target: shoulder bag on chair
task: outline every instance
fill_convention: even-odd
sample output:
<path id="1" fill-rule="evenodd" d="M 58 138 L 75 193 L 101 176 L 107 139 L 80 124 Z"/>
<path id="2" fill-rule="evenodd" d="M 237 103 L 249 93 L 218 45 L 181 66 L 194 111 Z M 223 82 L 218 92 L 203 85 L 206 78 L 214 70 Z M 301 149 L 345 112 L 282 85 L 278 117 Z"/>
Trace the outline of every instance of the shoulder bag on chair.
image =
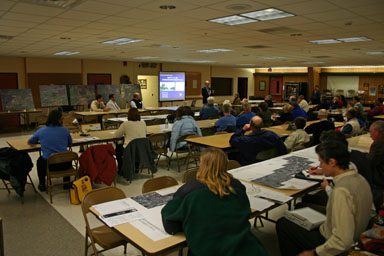
<path id="1" fill-rule="evenodd" d="M 79 179 L 73 182 L 70 191 L 70 200 L 72 204 L 80 204 L 82 200 L 86 193 L 92 190 L 92 187 L 90 179 L 88 176 L 84 176 Z"/>

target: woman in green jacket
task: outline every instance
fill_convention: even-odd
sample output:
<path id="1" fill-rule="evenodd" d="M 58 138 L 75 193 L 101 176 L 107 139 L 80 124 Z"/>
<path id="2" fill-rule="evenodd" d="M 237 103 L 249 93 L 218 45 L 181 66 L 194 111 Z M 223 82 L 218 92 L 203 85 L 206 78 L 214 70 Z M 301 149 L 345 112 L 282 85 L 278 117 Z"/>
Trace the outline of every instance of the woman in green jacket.
<path id="1" fill-rule="evenodd" d="M 200 160 L 200 167 L 197 173 L 197 180 L 191 181 L 184 185 L 175 193 L 173 198 L 162 210 L 162 215 L 164 227 L 168 233 L 173 234 L 184 231 L 189 249 L 189 255 L 197 255 L 201 256 L 206 255 L 240 255 L 244 256 L 249 255 L 257 255 L 259 256 L 268 254 L 256 237 L 251 233 L 249 220 L 250 212 L 250 204 L 245 190 L 245 186 L 235 179 L 227 171 L 227 166 L 228 160 L 226 155 L 222 150 L 214 148 L 207 148 L 202 154 Z"/>

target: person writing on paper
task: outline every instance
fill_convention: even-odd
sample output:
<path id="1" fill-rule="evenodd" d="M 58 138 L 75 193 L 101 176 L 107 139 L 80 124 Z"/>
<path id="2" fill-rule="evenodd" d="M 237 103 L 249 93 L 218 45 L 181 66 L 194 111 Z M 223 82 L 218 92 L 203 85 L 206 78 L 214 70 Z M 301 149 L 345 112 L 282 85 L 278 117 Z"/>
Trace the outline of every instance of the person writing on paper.
<path id="1" fill-rule="evenodd" d="M 116 159 L 118 163 L 118 169 L 120 170 L 122 166 L 122 158 L 124 151 L 127 146 L 133 139 L 140 138 L 146 138 L 146 123 L 141 120 L 139 112 L 136 108 L 131 108 L 128 112 L 128 121 L 123 122 L 120 126 L 114 133 L 115 137 L 118 138 L 124 137 L 124 142 L 123 147 L 121 144 L 117 144 L 116 149 Z"/>
<path id="2" fill-rule="evenodd" d="M 134 93 L 133 98 L 131 101 L 130 106 L 131 108 L 142 109 L 144 108 L 144 105 L 141 99 L 140 94 L 141 93 L 138 92 Z"/>
<path id="3" fill-rule="evenodd" d="M 111 110 L 120 110 L 120 108 L 116 101 L 116 95 L 112 94 L 110 94 L 109 97 L 109 101 L 107 103 L 106 107 L 110 109 Z"/>
<path id="4" fill-rule="evenodd" d="M 249 200 L 246 193 L 246 188 L 242 183 L 227 172 L 227 168 L 228 160 L 226 155 L 222 150 L 215 148 L 208 148 L 201 154 L 200 161 L 200 166 L 196 175 L 196 180 L 190 181 L 178 189 L 171 200 L 165 205 L 161 212 L 165 231 L 170 234 L 175 234 L 184 231 L 189 249 L 188 255 L 210 256 L 213 255 L 257 255 L 259 256 L 268 255 L 268 253 L 256 237 L 251 233 L 249 219 L 251 213 Z"/>
<path id="5" fill-rule="evenodd" d="M 319 159 L 322 172 L 325 176 L 332 177 L 335 185 L 329 197 L 326 208 L 326 220 L 319 228 L 309 231 L 302 228 L 290 221 L 284 218 L 280 218 L 276 224 L 276 228 L 281 254 L 282 256 L 300 255 L 298 256 L 321 255 L 338 255 L 349 250 L 360 235 L 366 228 L 371 217 L 372 195 L 368 182 L 359 174 L 354 170 L 349 170 L 350 154 L 346 145 L 337 141 L 326 141 L 317 146 L 315 149 Z"/>
<path id="6" fill-rule="evenodd" d="M 211 90 L 210 86 L 210 82 L 209 81 L 205 81 L 205 85 L 202 89 L 203 103 L 203 104 L 207 104 L 207 101 L 208 97 L 213 96 L 214 96 L 214 90 Z"/>
<path id="7" fill-rule="evenodd" d="M 98 94 L 95 100 L 93 100 L 90 106 L 91 111 L 98 112 L 108 112 L 110 109 L 104 105 L 103 100 L 103 99 L 102 95 Z"/>
<path id="8" fill-rule="evenodd" d="M 68 129 L 62 125 L 63 121 L 62 114 L 59 110 L 52 110 L 49 115 L 46 122 L 46 126 L 40 129 L 28 140 L 28 144 L 32 145 L 40 143 L 41 146 L 42 156 L 39 157 L 36 164 L 39 180 L 39 184 L 38 188 L 42 192 L 46 190 L 46 182 L 47 160 L 50 155 L 54 153 L 63 152 L 67 152 L 69 147 L 72 143 L 72 139 L 70 133 Z M 50 171 L 58 171 L 68 169 L 72 164 L 70 161 L 65 163 L 55 164 L 49 167 Z M 65 177 L 63 182 L 69 181 L 69 177 Z"/>
<path id="9" fill-rule="evenodd" d="M 186 106 L 180 106 L 176 111 L 176 120 L 174 124 L 173 124 L 170 141 L 170 151 L 174 153 L 176 149 L 187 147 L 187 143 L 186 142 L 182 142 L 178 144 L 176 142 L 178 138 L 182 135 L 187 134 L 197 134 L 201 136 L 203 136 L 202 135 L 201 131 L 193 117 L 191 115 L 190 111 L 190 107 Z"/>

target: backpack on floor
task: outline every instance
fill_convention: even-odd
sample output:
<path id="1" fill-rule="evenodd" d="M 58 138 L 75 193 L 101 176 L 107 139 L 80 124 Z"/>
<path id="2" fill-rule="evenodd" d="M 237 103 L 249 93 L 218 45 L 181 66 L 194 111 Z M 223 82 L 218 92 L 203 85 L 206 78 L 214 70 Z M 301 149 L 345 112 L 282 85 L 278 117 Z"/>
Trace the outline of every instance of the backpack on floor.
<path id="1" fill-rule="evenodd" d="M 79 179 L 75 181 L 72 183 L 72 187 L 70 189 L 70 199 L 71 203 L 76 205 L 81 203 L 83 201 L 82 200 L 87 192 L 92 191 L 92 187 L 90 179 L 88 176 L 84 176 Z"/>

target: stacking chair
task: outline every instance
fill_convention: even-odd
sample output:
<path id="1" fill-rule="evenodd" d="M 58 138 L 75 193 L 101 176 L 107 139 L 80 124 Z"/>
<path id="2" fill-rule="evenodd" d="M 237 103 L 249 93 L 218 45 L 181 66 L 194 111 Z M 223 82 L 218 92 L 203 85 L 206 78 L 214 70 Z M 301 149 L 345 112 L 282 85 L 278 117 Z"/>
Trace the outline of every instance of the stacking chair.
<path id="1" fill-rule="evenodd" d="M 337 89 L 335 93 L 337 94 L 335 95 L 344 95 L 344 90 L 342 89 Z"/>
<path id="2" fill-rule="evenodd" d="M 272 158 L 277 157 L 278 153 L 277 152 L 277 148 L 273 148 L 271 149 L 267 149 L 269 150 L 262 151 L 257 154 L 256 158 L 258 161 L 262 161 L 267 160 Z"/>
<path id="3" fill-rule="evenodd" d="M 214 127 L 206 127 L 208 128 L 203 128 L 201 129 L 202 135 L 203 136 L 210 136 L 215 134 L 216 130 L 216 128 Z"/>
<path id="4" fill-rule="evenodd" d="M 180 171 L 179 154 L 184 153 L 189 153 L 189 149 L 187 148 L 183 148 L 177 149 L 177 145 L 175 151 L 177 160 L 178 169 L 179 173 Z M 178 143 L 184 142 L 187 137 L 195 134 L 186 134 L 179 136 L 179 137 L 176 142 L 176 145 L 180 144 Z M 173 151 L 169 159 L 172 159 L 173 153 L 174 153 Z"/>
<path id="5" fill-rule="evenodd" d="M 188 143 L 188 155 L 186 160 L 187 162 L 186 170 L 188 170 L 188 169 L 190 162 L 191 159 L 194 160 L 196 167 L 198 167 L 198 163 L 200 159 L 200 147 L 194 144 Z M 197 134 L 192 134 L 194 135 L 190 135 L 186 138 L 190 138 L 199 137 L 201 136 Z"/>
<path id="6" fill-rule="evenodd" d="M 0 256 L 4 256 L 5 255 L 4 252 L 4 239 L 3 228 L 3 224 L 2 224 L 3 222 L 1 216 L 0 219 Z"/>
<path id="7" fill-rule="evenodd" d="M 167 156 L 168 151 L 167 146 L 168 139 L 168 135 L 164 133 L 156 133 L 158 134 L 153 134 L 149 136 L 149 138 L 152 144 L 153 149 L 158 153 L 158 157 L 156 165 L 158 165 L 161 156 L 162 156 L 166 157 L 167 161 L 168 171 L 169 169 L 170 163 L 170 159 L 168 155 Z"/>
<path id="8" fill-rule="evenodd" d="M 178 185 L 178 183 L 173 177 L 169 176 L 160 176 L 162 177 L 153 178 L 148 180 L 143 184 L 142 189 L 142 193 L 147 193 L 161 189 L 169 187 L 176 185 Z"/>
<path id="9" fill-rule="evenodd" d="M 182 182 L 185 183 L 189 182 L 190 181 L 196 180 L 196 176 L 197 174 L 198 168 L 193 168 L 195 169 L 187 170 L 188 171 L 184 172 Z"/>
<path id="10" fill-rule="evenodd" d="M 96 189 L 89 192 L 84 196 L 81 206 L 86 226 L 85 245 L 85 255 L 87 256 L 89 247 L 92 246 L 94 251 L 94 255 L 119 246 L 124 245 L 124 254 L 126 254 L 126 249 L 127 243 L 123 237 L 109 227 L 105 225 L 100 226 L 91 228 L 88 219 L 88 214 L 91 206 L 107 202 L 126 198 L 125 193 L 121 189 L 114 187 L 103 187 L 105 188 Z M 96 248 L 96 244 L 104 248 L 98 252 Z M 88 238 L 91 240 L 89 244 Z"/>
<path id="11" fill-rule="evenodd" d="M 241 167 L 240 163 L 235 160 L 230 160 L 228 161 L 227 170 L 235 169 Z"/>
<path id="12" fill-rule="evenodd" d="M 50 197 L 50 203 L 52 203 L 52 187 L 58 185 L 68 184 L 72 182 L 69 180 L 70 181 L 61 182 L 53 184 L 51 179 L 63 178 L 69 176 L 75 176 L 75 180 L 78 176 L 78 154 L 74 152 L 69 151 L 67 152 L 63 152 L 55 153 L 49 156 L 47 162 L 47 193 L 49 193 Z M 53 164 L 57 164 L 64 163 L 66 162 L 70 162 L 74 164 L 69 168 L 65 170 L 59 171 L 50 171 L 49 166 Z"/>

